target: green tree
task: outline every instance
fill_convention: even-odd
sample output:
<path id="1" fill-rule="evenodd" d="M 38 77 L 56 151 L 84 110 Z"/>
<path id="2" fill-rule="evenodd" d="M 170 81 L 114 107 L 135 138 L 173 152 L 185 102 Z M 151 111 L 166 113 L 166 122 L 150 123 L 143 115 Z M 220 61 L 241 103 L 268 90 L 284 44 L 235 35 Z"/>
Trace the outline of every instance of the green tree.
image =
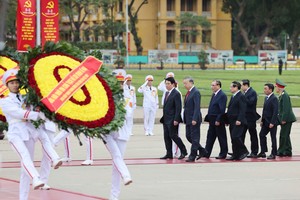
<path id="1" fill-rule="evenodd" d="M 102 3 L 102 7 L 103 13 L 106 17 L 106 19 L 104 21 L 102 26 L 101 26 L 105 34 L 106 38 L 109 36 L 111 37 L 112 45 L 113 46 L 115 46 L 115 38 L 116 36 L 120 37 L 125 30 L 125 24 L 120 21 L 116 21 L 114 15 L 114 9 L 118 2 L 119 4 L 120 0 L 103 0 Z M 117 41 L 118 43 L 120 42 L 118 41 Z"/>
<path id="2" fill-rule="evenodd" d="M 288 34 L 289 35 L 292 42 L 292 50 L 294 58 L 296 56 L 299 45 L 299 38 L 298 40 L 300 33 L 300 17 L 299 13 L 300 7 L 300 1 L 298 0 L 289 0 L 286 4 L 288 12 L 288 19 L 286 23 L 284 24 L 283 28 Z"/>
<path id="3" fill-rule="evenodd" d="M 148 0 L 142 0 L 140 4 L 138 5 L 137 9 L 134 9 L 133 4 L 134 6 L 135 0 L 131 0 L 129 4 L 128 5 L 128 13 L 130 24 L 130 31 L 133 36 L 134 41 L 136 48 L 137 55 L 142 55 L 143 49 L 142 44 L 142 40 L 138 35 L 138 31 L 136 25 L 138 22 L 138 15 L 140 10 L 143 5 L 148 4 Z"/>
<path id="4" fill-rule="evenodd" d="M 258 50 L 261 49 L 264 40 L 266 36 L 270 34 L 274 34 L 273 31 L 277 28 L 282 26 L 282 24 L 286 22 L 287 18 L 286 19 L 287 11 L 284 9 L 287 1 L 277 0 L 223 0 L 223 5 L 222 10 L 227 13 L 230 13 L 235 23 L 234 28 L 237 34 L 241 35 L 243 41 L 243 45 L 248 53 L 248 54 L 253 55 L 257 55 Z"/>
<path id="5" fill-rule="evenodd" d="M 64 15 L 65 13 L 69 18 L 71 25 L 70 24 L 71 30 L 72 35 L 73 33 L 73 42 L 77 42 L 80 41 L 80 29 L 86 18 L 90 13 L 92 8 L 97 10 L 100 6 L 101 8 L 101 1 L 97 0 L 61 0 L 59 1 L 60 7 L 60 9 Z"/>
<path id="6" fill-rule="evenodd" d="M 188 12 L 186 12 L 182 14 L 177 19 L 180 23 L 180 29 L 183 30 L 182 34 L 184 34 L 188 36 L 188 40 L 190 48 L 190 52 L 191 50 L 192 37 L 200 34 L 200 30 L 199 27 L 201 27 L 205 29 L 207 29 L 211 27 L 211 25 L 210 21 L 208 21 L 206 17 L 194 15 L 195 14 Z"/>

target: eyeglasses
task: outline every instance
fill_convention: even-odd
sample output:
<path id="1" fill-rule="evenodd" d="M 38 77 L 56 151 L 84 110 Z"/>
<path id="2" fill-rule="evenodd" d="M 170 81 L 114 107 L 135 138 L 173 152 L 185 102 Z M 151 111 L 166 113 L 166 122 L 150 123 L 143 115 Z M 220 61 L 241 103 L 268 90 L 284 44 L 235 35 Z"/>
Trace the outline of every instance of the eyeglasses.
<path id="1" fill-rule="evenodd" d="M 213 84 L 210 86 L 216 86 L 218 85 L 213 85 Z"/>

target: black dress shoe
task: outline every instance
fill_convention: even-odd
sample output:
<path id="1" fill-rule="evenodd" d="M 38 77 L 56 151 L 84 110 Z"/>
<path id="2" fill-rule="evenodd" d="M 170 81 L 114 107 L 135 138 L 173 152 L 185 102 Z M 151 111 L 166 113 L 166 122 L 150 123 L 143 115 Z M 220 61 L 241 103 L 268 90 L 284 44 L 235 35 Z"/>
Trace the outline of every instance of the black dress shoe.
<path id="1" fill-rule="evenodd" d="M 232 156 L 229 157 L 225 159 L 227 160 L 231 160 L 229 161 L 237 160 L 236 157 Z"/>
<path id="2" fill-rule="evenodd" d="M 257 157 L 258 158 L 266 158 L 266 154 L 262 152 L 258 154 Z"/>
<path id="3" fill-rule="evenodd" d="M 178 158 L 178 160 L 180 160 L 184 159 L 187 154 L 186 151 L 185 153 L 181 153 L 181 154 Z"/>
<path id="4" fill-rule="evenodd" d="M 187 162 L 195 162 L 195 158 L 193 158 L 189 157 L 186 161 Z"/>
<path id="5" fill-rule="evenodd" d="M 220 155 L 214 158 L 219 159 L 225 159 L 227 157 L 225 156 L 220 156 Z"/>
<path id="6" fill-rule="evenodd" d="M 271 154 L 266 158 L 269 159 L 276 159 L 276 156 L 272 154 Z"/>
<path id="7" fill-rule="evenodd" d="M 248 155 L 247 158 L 257 158 L 257 154 L 252 153 Z"/>
<path id="8" fill-rule="evenodd" d="M 166 155 L 160 158 L 161 159 L 173 159 L 173 156 Z"/>
<path id="9" fill-rule="evenodd" d="M 229 152 L 227 154 L 231 156 L 234 154 Z"/>
<path id="10" fill-rule="evenodd" d="M 207 153 L 206 149 L 202 148 L 204 149 L 199 149 L 199 154 L 196 159 L 197 160 L 198 160 L 203 157 L 207 157 L 208 151 Z"/>
<path id="11" fill-rule="evenodd" d="M 247 152 L 243 154 L 238 157 L 238 160 L 242 160 L 246 158 L 249 153 L 250 152 Z"/>

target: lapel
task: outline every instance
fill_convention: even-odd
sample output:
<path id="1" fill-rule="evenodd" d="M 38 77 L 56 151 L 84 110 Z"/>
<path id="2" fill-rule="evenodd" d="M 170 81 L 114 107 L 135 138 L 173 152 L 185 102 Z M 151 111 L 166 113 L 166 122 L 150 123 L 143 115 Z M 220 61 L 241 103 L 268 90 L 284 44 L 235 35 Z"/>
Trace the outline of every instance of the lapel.
<path id="1" fill-rule="evenodd" d="M 189 101 L 189 100 L 193 94 L 195 90 L 195 86 L 190 92 L 190 93 L 186 99 L 186 102 L 185 103 Z"/>
<path id="2" fill-rule="evenodd" d="M 172 98 L 172 97 L 174 94 L 175 87 L 170 94 L 169 92 L 168 98 L 165 100 L 164 104 L 167 104 L 168 103 L 170 98 Z"/>
<path id="3" fill-rule="evenodd" d="M 227 107 L 229 107 L 238 99 L 240 94 L 242 93 L 240 92 L 238 92 L 233 98 L 233 94 L 229 103 L 229 106 Z"/>

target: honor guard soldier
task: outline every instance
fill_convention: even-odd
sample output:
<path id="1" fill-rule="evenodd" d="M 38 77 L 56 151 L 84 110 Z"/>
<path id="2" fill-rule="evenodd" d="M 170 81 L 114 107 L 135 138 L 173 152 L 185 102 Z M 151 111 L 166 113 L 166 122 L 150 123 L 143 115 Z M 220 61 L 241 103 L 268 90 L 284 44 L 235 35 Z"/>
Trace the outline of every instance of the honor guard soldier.
<path id="1" fill-rule="evenodd" d="M 118 198 L 120 194 L 121 185 L 120 184 L 122 179 L 125 186 L 126 186 L 132 183 L 132 181 L 131 176 L 127 167 L 123 159 L 126 147 L 126 144 L 130 137 L 130 135 L 127 129 L 126 122 L 126 118 L 124 124 L 118 131 L 114 131 L 104 136 L 103 140 L 108 150 L 111 155 L 113 163 L 112 168 L 112 185 L 109 200 L 118 200 Z M 120 86 L 123 87 L 124 79 L 126 74 L 125 70 L 120 69 L 118 70 L 114 70 L 113 72 L 120 83 Z"/>
<path id="2" fill-rule="evenodd" d="M 132 78 L 133 78 L 131 74 L 127 74 L 125 77 L 125 81 L 123 85 L 123 89 L 125 101 L 126 117 L 126 124 L 128 131 L 130 135 L 133 135 L 132 131 L 133 123 L 133 113 L 136 108 L 136 91 L 134 86 L 132 86 Z"/>
<path id="3" fill-rule="evenodd" d="M 40 176 L 33 163 L 34 147 L 34 142 L 38 139 L 42 142 L 43 150 L 47 152 L 48 157 L 52 162 L 54 169 L 56 169 L 63 164 L 54 150 L 48 137 L 42 129 L 37 129 L 31 124 L 29 120 L 33 120 L 36 121 L 40 119 L 44 120 L 46 119 L 44 113 L 40 112 L 31 111 L 29 106 L 24 103 L 24 99 L 19 92 L 20 81 L 17 76 L 18 70 L 12 69 L 5 72 L 2 80 L 3 84 L 7 86 L 10 92 L 7 97 L 0 100 L 0 106 L 8 122 L 8 128 L 7 137 L 12 147 L 20 157 L 21 163 L 21 169 L 19 199 L 22 200 L 27 200 L 28 198 L 30 187 L 30 179 L 32 179 L 32 185 L 35 190 L 44 186 L 44 182 L 41 181 Z"/>
<path id="4" fill-rule="evenodd" d="M 144 128 L 145 134 L 146 136 L 150 136 L 154 135 L 153 133 L 153 129 L 155 121 L 156 112 L 158 108 L 159 104 L 158 97 L 158 93 L 157 88 L 152 85 L 154 79 L 152 75 L 148 75 L 145 79 L 145 83 L 141 86 L 139 87 L 138 92 L 143 94 L 144 98 L 143 99 L 144 119 Z"/>

